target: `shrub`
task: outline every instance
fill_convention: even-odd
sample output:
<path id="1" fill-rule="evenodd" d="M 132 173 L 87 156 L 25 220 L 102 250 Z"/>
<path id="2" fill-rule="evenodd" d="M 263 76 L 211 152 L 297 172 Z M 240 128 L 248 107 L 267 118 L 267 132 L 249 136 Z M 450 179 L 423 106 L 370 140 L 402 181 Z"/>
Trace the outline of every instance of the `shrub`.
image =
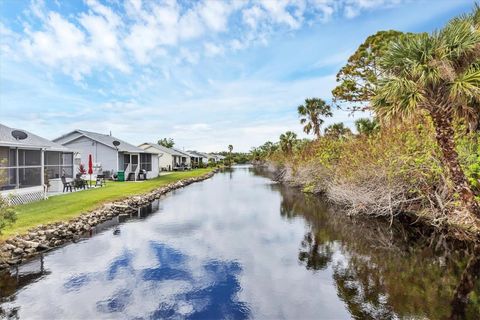
<path id="1" fill-rule="evenodd" d="M 322 137 L 314 141 L 305 142 L 294 149 L 292 154 L 287 154 L 278 149 L 269 156 L 268 160 L 283 168 L 283 179 L 307 192 L 324 193 L 329 200 L 346 208 L 349 214 L 366 214 L 378 216 L 392 216 L 406 211 L 415 212 L 419 215 L 428 218 L 435 224 L 443 223 L 445 219 L 454 219 L 447 213 L 460 211 L 460 207 L 448 174 L 441 161 L 442 155 L 436 143 L 434 129 L 430 120 L 420 117 L 410 122 L 395 126 L 383 127 L 377 132 L 368 135 L 362 134 L 341 139 L 333 137 Z M 480 156 L 479 133 L 467 134 L 463 125 L 457 124 L 459 157 L 471 184 L 478 193 L 480 184 Z"/>
<path id="2" fill-rule="evenodd" d="M 0 234 L 3 229 L 8 225 L 14 223 L 16 220 L 16 213 L 14 209 L 11 205 L 9 205 L 5 198 L 4 198 L 0 196 Z"/>

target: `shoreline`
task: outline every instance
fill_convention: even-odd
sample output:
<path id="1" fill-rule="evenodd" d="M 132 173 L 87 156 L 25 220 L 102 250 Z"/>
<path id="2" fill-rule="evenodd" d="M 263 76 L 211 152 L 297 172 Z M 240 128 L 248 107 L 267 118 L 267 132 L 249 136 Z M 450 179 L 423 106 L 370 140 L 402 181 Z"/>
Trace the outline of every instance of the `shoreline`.
<path id="1" fill-rule="evenodd" d="M 417 212 L 413 211 L 398 212 L 390 216 L 382 216 L 363 214 L 356 214 L 352 216 L 363 218 L 386 219 L 391 221 L 395 220 L 403 224 L 407 227 L 413 225 L 432 230 L 440 233 L 454 241 L 457 241 L 474 244 L 480 244 L 480 232 L 471 231 L 459 225 L 455 225 L 447 222 L 439 225 L 436 225 L 426 217 L 421 215 Z M 329 203 L 340 210 L 341 212 L 347 216 L 351 216 L 343 205 L 334 201 L 328 197 L 328 195 L 323 192 L 317 192 L 314 190 L 304 190 L 308 188 L 308 183 L 299 183 L 299 181 L 292 181 L 285 179 L 287 167 L 270 162 L 265 162 L 263 163 L 254 163 L 253 165 L 257 168 L 263 170 L 272 176 L 270 178 L 275 181 L 282 183 L 290 187 L 298 189 L 300 192 L 312 194 L 317 197 L 323 197 Z"/>
<path id="2" fill-rule="evenodd" d="M 212 177 L 218 172 L 218 168 L 201 176 L 184 179 L 174 182 L 140 195 L 129 196 L 121 200 L 109 202 L 98 208 L 66 221 L 39 225 L 30 229 L 24 234 L 11 236 L 0 242 L 0 271 L 26 262 L 36 257 L 41 254 L 69 243 L 74 242 L 100 224 L 112 219 L 123 214 L 129 214 L 136 211 L 140 208 L 145 206 L 164 195 L 174 190 L 182 188 L 194 183 L 203 181 Z"/>

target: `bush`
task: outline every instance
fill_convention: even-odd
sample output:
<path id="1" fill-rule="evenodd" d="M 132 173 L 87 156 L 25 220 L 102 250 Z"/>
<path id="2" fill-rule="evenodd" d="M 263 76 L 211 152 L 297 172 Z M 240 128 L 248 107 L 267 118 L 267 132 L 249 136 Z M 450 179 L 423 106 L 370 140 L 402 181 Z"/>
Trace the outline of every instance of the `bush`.
<path id="1" fill-rule="evenodd" d="M 8 225 L 14 223 L 16 220 L 16 213 L 13 207 L 9 205 L 7 201 L 2 197 L 0 195 L 0 234 L 3 229 Z"/>
<path id="2" fill-rule="evenodd" d="M 442 163 L 442 154 L 437 145 L 433 125 L 428 119 L 419 118 L 414 121 L 397 126 L 387 127 L 369 135 L 358 135 L 340 139 L 332 137 L 323 137 L 294 148 L 293 153 L 288 155 L 279 150 L 269 155 L 268 160 L 283 168 L 281 177 L 290 184 L 300 187 L 307 192 L 324 193 L 329 200 L 342 206 L 352 215 L 361 214 L 380 216 L 391 216 L 407 211 L 414 212 L 429 219 L 435 224 L 439 224 L 453 217 L 445 213 L 461 210 L 456 198 L 447 172 Z M 480 186 L 480 140 L 479 133 L 467 133 L 464 126 L 457 124 L 457 149 L 462 165 L 472 185 L 478 194 Z"/>

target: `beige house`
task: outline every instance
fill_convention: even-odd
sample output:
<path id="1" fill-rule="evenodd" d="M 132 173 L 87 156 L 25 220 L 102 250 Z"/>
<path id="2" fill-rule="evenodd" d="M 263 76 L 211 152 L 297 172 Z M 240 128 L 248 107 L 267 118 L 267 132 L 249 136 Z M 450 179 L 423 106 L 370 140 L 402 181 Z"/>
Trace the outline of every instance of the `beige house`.
<path id="1" fill-rule="evenodd" d="M 138 147 L 148 152 L 158 153 L 158 161 L 159 171 L 185 170 L 191 169 L 191 160 L 190 155 L 182 151 L 178 150 L 174 148 L 169 148 L 153 143 L 144 143 L 138 146 Z"/>

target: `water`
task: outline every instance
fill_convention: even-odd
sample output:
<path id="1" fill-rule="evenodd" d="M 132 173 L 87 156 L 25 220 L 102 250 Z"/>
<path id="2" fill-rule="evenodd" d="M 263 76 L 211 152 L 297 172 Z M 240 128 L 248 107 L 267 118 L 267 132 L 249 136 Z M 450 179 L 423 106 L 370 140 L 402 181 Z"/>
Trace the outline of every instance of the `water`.
<path id="1" fill-rule="evenodd" d="M 258 174 L 252 168 L 240 167 L 231 171 L 217 174 L 213 178 L 176 191 L 153 204 L 153 214 L 146 210 L 120 224 L 114 221 L 101 228 L 90 238 L 58 249 L 11 272 L 0 275 L 0 316 L 24 319 L 92 319 L 115 318 L 139 319 L 143 318 L 240 319 L 244 318 L 297 319 L 369 319 L 424 318 L 439 319 L 450 315 L 450 301 L 468 257 L 465 251 L 445 252 L 449 245 L 434 237 L 426 238 L 418 233 L 408 233 L 398 225 L 390 228 L 380 221 L 354 221 L 330 209 L 318 199 L 281 186 Z M 477 285 L 467 309 L 467 317 L 474 319 L 479 311 L 480 289 Z"/>

